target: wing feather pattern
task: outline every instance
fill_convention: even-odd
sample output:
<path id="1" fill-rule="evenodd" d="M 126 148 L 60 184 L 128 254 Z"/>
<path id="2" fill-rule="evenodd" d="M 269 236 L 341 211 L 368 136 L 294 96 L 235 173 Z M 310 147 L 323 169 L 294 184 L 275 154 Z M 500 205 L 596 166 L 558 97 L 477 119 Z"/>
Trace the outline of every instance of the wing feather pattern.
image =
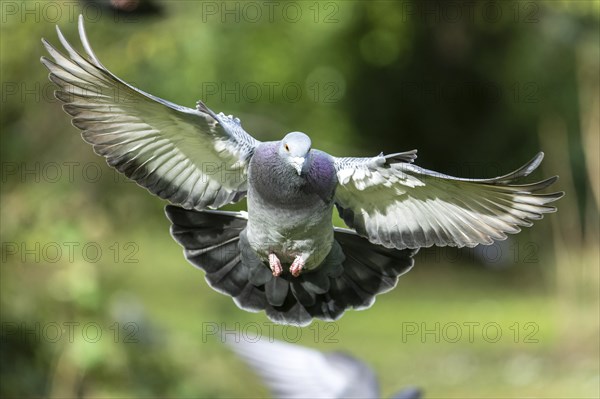
<path id="1" fill-rule="evenodd" d="M 458 178 L 421 168 L 411 163 L 415 156 L 415 151 L 387 156 L 381 155 L 371 158 L 334 158 L 339 183 L 335 195 L 336 206 L 345 223 L 373 243 L 399 249 L 438 246 L 472 247 L 479 244 L 490 244 L 495 240 L 504 240 L 507 233 L 513 234 L 519 232 L 522 226 L 531 226 L 533 221 L 541 219 L 543 214 L 556 211 L 550 204 L 565 194 L 561 192 L 545 194 L 538 192 L 553 184 L 557 179 L 557 175 L 539 182 L 524 184 L 515 184 L 518 180 L 528 175 L 538 167 L 543 158 L 543 153 L 538 153 L 531 161 L 507 175 L 489 179 L 472 179 Z"/>
<path id="2" fill-rule="evenodd" d="M 42 57 L 41 61 L 50 71 L 49 79 L 59 87 L 54 96 L 64 104 L 63 109 L 73 117 L 72 124 L 81 130 L 83 139 L 92 145 L 96 153 L 105 157 L 109 165 L 160 197 L 188 209 L 216 208 L 240 200 L 247 192 L 247 171 L 249 160 L 259 142 L 242 129 L 239 119 L 212 112 L 200 101 L 196 109 L 183 107 L 144 92 L 128 84 L 113 74 L 101 64 L 91 48 L 84 29 L 82 15 L 79 21 L 79 33 L 87 58 L 78 53 L 67 41 L 57 26 L 58 38 L 66 51 L 67 57 L 43 39 L 43 43 L 52 59 Z"/>

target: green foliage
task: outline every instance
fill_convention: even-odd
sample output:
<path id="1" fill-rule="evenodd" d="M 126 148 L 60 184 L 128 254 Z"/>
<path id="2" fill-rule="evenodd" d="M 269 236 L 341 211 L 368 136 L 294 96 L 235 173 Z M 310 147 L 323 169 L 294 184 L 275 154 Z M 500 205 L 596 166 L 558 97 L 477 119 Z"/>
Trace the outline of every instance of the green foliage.
<path id="1" fill-rule="evenodd" d="M 0 155 L 2 162 L 1 210 L 2 222 L 0 397 L 254 397 L 266 395 L 265 387 L 206 329 L 215 325 L 236 328 L 259 325 L 266 334 L 272 326 L 278 339 L 300 336 L 299 343 L 325 350 L 344 350 L 364 359 L 380 373 L 385 395 L 408 384 L 422 386 L 430 397 L 502 397 L 507 396 L 598 397 L 597 291 L 597 241 L 589 239 L 579 248 L 566 238 L 562 254 L 557 249 L 561 230 L 591 237 L 598 215 L 585 165 L 598 153 L 582 144 L 587 103 L 581 101 L 582 86 L 597 87 L 598 80 L 582 79 L 582 68 L 598 68 L 598 1 L 493 2 L 503 15 L 487 14 L 490 2 L 459 3 L 460 17 L 439 2 L 383 1 L 277 3 L 271 19 L 265 2 L 165 1 L 160 14 L 127 16 L 102 8 L 72 6 L 73 2 L 27 2 L 4 2 L 2 6 L 1 45 L 2 102 Z M 470 251 L 421 251 L 414 269 L 368 311 L 347 313 L 338 323 L 316 323 L 302 330 L 273 327 L 262 314 L 242 313 L 229 298 L 210 290 L 199 271 L 189 266 L 169 234 L 162 202 L 116 174 L 83 141 L 52 95 L 53 88 L 39 59 L 44 53 L 41 36 L 58 45 L 54 27 L 57 23 L 71 43 L 77 43 L 76 15 L 83 9 L 88 35 L 98 57 L 117 76 L 152 94 L 189 107 L 202 98 L 211 109 L 239 116 L 246 129 L 262 141 L 280 139 L 287 131 L 302 130 L 311 136 L 314 146 L 337 155 L 368 155 L 419 148 L 418 165 L 463 177 L 490 177 L 511 171 L 542 149 L 549 156 L 544 176 L 561 172 L 570 207 L 546 218 L 500 247 L 502 258 Z M 435 336 L 407 335 L 405 328 L 445 326 L 473 322 L 499 324 L 503 339 L 492 343 L 479 331 L 474 340 L 435 341 Z M 588 285 L 568 288 L 579 293 L 576 301 L 564 301 L 562 278 L 575 267 Z M 540 126 L 563 127 L 567 145 L 556 149 L 556 138 Z M 535 342 L 525 342 L 526 322 L 536 327 Z M 563 212 L 574 216 L 559 226 L 557 217 Z M 263 13 L 257 19 L 250 3 Z M 565 164 L 552 163 L 552 159 L 567 159 Z M 62 11 L 55 19 L 51 6 Z M 229 208 L 244 209 L 245 201 Z"/>

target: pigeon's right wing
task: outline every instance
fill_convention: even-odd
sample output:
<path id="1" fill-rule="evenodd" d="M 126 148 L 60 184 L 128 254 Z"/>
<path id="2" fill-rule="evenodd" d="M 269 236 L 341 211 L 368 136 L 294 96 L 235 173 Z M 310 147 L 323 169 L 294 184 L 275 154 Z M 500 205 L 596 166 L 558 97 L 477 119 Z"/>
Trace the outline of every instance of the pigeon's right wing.
<path id="1" fill-rule="evenodd" d="M 506 233 L 517 233 L 521 226 L 530 226 L 534 220 L 542 219 L 544 213 L 553 212 L 557 209 L 549 204 L 563 196 L 563 192 L 547 193 L 538 193 L 556 181 L 556 176 L 539 182 L 524 184 L 516 184 L 517 180 L 528 175 L 539 166 L 543 157 L 541 152 L 524 166 L 506 175 L 489 179 L 473 179 L 457 178 L 421 168 L 410 163 L 415 155 L 411 152 L 368 158 L 333 158 L 338 180 L 335 196 L 335 202 L 341 216 L 348 226 L 373 243 L 396 249 L 442 246 L 472 247 L 478 244 L 490 244 L 495 240 L 506 239 Z"/>
<path id="2" fill-rule="evenodd" d="M 260 376 L 276 398 L 325 398 L 380 397 L 379 389 L 374 373 L 363 363 L 347 355 L 339 353 L 324 354 L 316 350 L 276 340 L 269 340 L 264 337 L 250 340 L 244 335 L 222 333 L 223 337 L 228 345 Z"/>
<path id="3" fill-rule="evenodd" d="M 197 109 L 183 107 L 146 93 L 128 84 L 113 74 L 100 63 L 90 46 L 80 16 L 79 23 L 79 33 L 87 58 L 75 51 L 57 27 L 58 36 L 69 57 L 65 56 L 43 39 L 43 43 L 53 60 L 42 57 L 41 61 L 50 71 L 50 80 L 60 88 L 55 92 L 56 98 L 65 103 L 64 110 L 73 117 L 72 123 L 81 130 L 84 140 L 93 145 L 94 151 L 105 157 L 110 165 L 153 193 L 187 209 L 217 208 L 228 203 L 237 201 L 245 195 L 247 184 L 247 171 L 249 160 L 259 142 L 243 130 L 238 119 L 215 113 L 199 102 Z"/>

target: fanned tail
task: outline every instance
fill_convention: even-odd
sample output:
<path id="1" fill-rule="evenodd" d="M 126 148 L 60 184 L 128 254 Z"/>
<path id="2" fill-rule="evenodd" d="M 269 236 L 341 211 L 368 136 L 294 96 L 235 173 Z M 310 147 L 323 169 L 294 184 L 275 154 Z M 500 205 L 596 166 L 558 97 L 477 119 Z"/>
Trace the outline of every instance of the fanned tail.
<path id="1" fill-rule="evenodd" d="M 348 229 L 336 229 L 334 235 L 335 240 L 332 249 L 322 264 L 315 270 L 304 273 L 297 278 L 285 273 L 278 277 L 273 276 L 267 264 L 259 258 L 249 245 L 246 235 L 247 220 L 242 213 L 215 211 L 193 211 L 170 205 L 166 207 L 166 215 L 172 223 L 171 232 L 175 240 L 183 246 L 186 259 L 192 264 L 204 270 L 206 281 L 217 291 L 232 296 L 235 303 L 242 309 L 253 312 L 264 311 L 271 320 L 277 323 L 306 326 L 315 318 L 331 321 L 339 318 L 348 309 L 366 309 L 374 303 L 376 295 L 390 290 L 396 286 L 399 276 L 407 272 L 413 265 L 412 257 L 418 250 L 398 250 L 375 246 Z"/>

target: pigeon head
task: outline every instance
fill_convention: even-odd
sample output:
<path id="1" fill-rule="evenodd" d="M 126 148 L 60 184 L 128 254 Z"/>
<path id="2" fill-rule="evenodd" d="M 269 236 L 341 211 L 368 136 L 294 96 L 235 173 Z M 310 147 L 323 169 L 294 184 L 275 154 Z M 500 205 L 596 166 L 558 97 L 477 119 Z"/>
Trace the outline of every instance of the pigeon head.
<path id="1" fill-rule="evenodd" d="M 283 160 L 287 161 L 296 171 L 300 175 L 301 175 L 305 167 L 307 157 L 311 149 L 311 140 L 306 134 L 299 132 L 291 132 L 284 137 L 280 144 L 279 153 Z"/>

